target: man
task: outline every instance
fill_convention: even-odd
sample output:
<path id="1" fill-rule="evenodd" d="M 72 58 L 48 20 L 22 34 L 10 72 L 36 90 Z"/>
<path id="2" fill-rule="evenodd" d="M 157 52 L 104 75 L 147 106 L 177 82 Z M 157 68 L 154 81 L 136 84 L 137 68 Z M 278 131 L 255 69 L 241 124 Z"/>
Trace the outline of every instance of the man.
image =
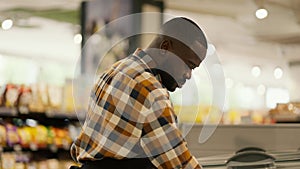
<path id="1" fill-rule="evenodd" d="M 146 50 L 138 49 L 130 56 L 117 62 L 102 75 L 97 82 L 92 90 L 87 116 L 81 132 L 78 138 L 71 147 L 71 154 L 74 160 L 83 164 L 83 169 L 92 169 L 96 168 L 105 169 L 148 169 L 153 168 L 170 169 L 181 168 L 192 169 L 201 168 L 197 161 L 189 151 L 185 142 L 176 124 L 176 117 L 167 90 L 172 91 L 183 86 L 187 79 L 191 79 L 191 74 L 193 69 L 199 66 L 205 57 L 207 48 L 207 44 L 205 36 L 201 29 L 192 21 L 186 18 L 180 17 L 169 20 L 163 25 L 160 32 Z"/>

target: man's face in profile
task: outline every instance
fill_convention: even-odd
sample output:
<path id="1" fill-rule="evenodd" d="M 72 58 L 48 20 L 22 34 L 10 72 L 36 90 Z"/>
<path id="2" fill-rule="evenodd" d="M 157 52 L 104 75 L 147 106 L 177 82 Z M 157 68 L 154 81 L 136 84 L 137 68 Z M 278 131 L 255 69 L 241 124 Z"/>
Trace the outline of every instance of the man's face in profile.
<path id="1" fill-rule="evenodd" d="M 199 43 L 194 43 L 193 45 L 187 46 L 182 43 L 178 41 L 173 41 L 172 44 L 172 48 L 167 52 L 168 62 L 166 62 L 163 66 L 160 71 L 160 73 L 162 80 L 163 85 L 171 92 L 176 90 L 176 88 L 180 88 L 185 84 L 186 80 L 190 79 L 192 74 L 192 70 L 197 67 L 199 67 L 199 66 L 202 61 L 203 60 L 199 58 L 205 58 L 206 52 L 206 48 L 204 47 Z"/>

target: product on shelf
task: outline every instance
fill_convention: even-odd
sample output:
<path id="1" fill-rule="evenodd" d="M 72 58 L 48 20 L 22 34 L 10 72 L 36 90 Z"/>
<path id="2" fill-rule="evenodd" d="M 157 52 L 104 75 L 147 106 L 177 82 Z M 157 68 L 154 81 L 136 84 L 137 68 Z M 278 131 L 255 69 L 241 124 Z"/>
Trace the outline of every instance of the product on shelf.
<path id="1" fill-rule="evenodd" d="M 300 122 L 300 102 L 291 102 L 289 103 L 278 103 L 275 108 L 270 110 L 269 112 L 269 116 L 276 122 Z"/>
<path id="2" fill-rule="evenodd" d="M 4 153 L 0 156 L 3 156 L 1 157 L 2 161 L 2 169 L 15 169 L 15 165 L 16 161 L 15 153 Z"/>
<path id="3" fill-rule="evenodd" d="M 24 167 L 26 167 L 24 163 L 20 162 L 16 162 L 15 164 L 15 168 L 13 169 L 27 169 Z"/>
<path id="4" fill-rule="evenodd" d="M 49 105 L 50 107 L 49 108 L 53 110 L 61 110 L 62 106 L 62 99 L 63 101 L 62 92 L 62 88 L 57 86 L 48 86 L 48 91 L 49 101 Z"/>
<path id="5" fill-rule="evenodd" d="M 40 161 L 37 166 L 38 166 L 37 169 L 48 169 L 47 161 Z"/>
<path id="6" fill-rule="evenodd" d="M 13 115 L 21 114 L 40 113 L 46 113 L 46 116 L 52 117 L 58 115 L 69 117 L 68 116 L 74 117 L 76 111 L 81 118 L 85 116 L 85 101 L 81 101 L 76 104 L 73 96 L 73 92 L 72 81 L 69 80 L 64 87 L 49 85 L 43 83 L 33 84 L 29 86 L 24 85 L 8 84 L 4 86 L 0 86 L 0 107 L 4 107 L 6 108 L 1 108 L 1 112 L 4 112 L 5 114 L 10 113 Z M 85 97 L 79 97 L 82 98 L 87 98 Z"/>
<path id="7" fill-rule="evenodd" d="M 63 89 L 63 111 L 67 113 L 75 113 L 74 100 L 73 96 L 73 92 L 72 81 L 71 82 L 70 80 L 66 82 L 66 84 Z"/>
<path id="8" fill-rule="evenodd" d="M 20 143 L 22 147 L 29 147 L 29 146 L 32 141 L 32 128 L 27 126 L 25 126 L 17 129 L 19 137 L 20 137 Z"/>
<path id="9" fill-rule="evenodd" d="M 70 84 L 63 88 L 55 86 L 51 86 L 44 84 L 34 84 L 29 86 L 12 84 L 8 84 L 4 86 L 0 86 L 0 105 L 1 109 L 0 120 L 0 169 L 67 169 L 75 163 L 67 155 L 71 144 L 78 134 L 80 129 L 79 125 L 74 124 L 74 120 L 64 121 L 70 114 L 75 112 L 73 104 L 72 87 Z M 49 158 L 56 158 L 54 159 L 47 159 Z M 45 114 L 39 114 L 40 113 L 47 113 Z"/>
<path id="10" fill-rule="evenodd" d="M 15 157 L 15 169 L 25 169 L 27 168 L 26 165 L 29 161 L 30 159 L 29 160 L 30 156 L 29 158 L 30 155 L 27 153 L 19 152 L 14 153 L 16 154 Z"/>
<path id="11" fill-rule="evenodd" d="M 48 169 L 58 169 L 59 167 L 59 161 L 56 159 L 51 159 L 47 160 L 47 165 Z"/>
<path id="12" fill-rule="evenodd" d="M 6 140 L 7 142 L 6 134 L 7 136 L 6 132 L 6 129 L 4 125 L 0 125 L 0 148 L 2 145 L 2 147 L 6 146 Z"/>
<path id="13" fill-rule="evenodd" d="M 26 164 L 27 168 L 28 169 L 37 169 L 37 163 L 35 162 L 30 162 Z"/>
<path id="14" fill-rule="evenodd" d="M 32 92 L 30 87 L 23 85 L 21 85 L 19 89 L 18 107 L 18 109 L 20 113 L 28 113 L 29 111 L 28 107 L 29 105 L 32 101 Z"/>
<path id="15" fill-rule="evenodd" d="M 4 98 L 5 106 L 9 108 L 13 108 L 16 107 L 17 103 L 17 101 L 19 94 L 19 90 L 17 85 L 11 84 L 7 84 L 4 92 Z"/>
<path id="16" fill-rule="evenodd" d="M 48 95 L 47 86 L 44 84 L 35 84 L 31 85 L 32 96 L 32 100 L 30 104 L 29 105 L 29 111 L 34 112 L 38 112 L 42 113 L 46 111 L 46 109 L 48 106 Z"/>
<path id="17" fill-rule="evenodd" d="M 54 143 L 57 147 L 61 147 L 65 149 L 68 149 L 70 146 L 72 142 L 72 138 L 71 138 L 68 130 L 63 128 L 54 128 L 53 126 L 52 130 L 53 130 L 55 135 L 54 139 Z"/>
<path id="18" fill-rule="evenodd" d="M 0 168 L 3 169 L 69 169 L 69 167 L 73 165 L 73 166 L 76 165 L 73 161 L 69 160 L 61 159 L 52 159 L 54 158 L 48 159 L 38 160 L 36 161 L 32 159 L 30 159 L 31 155 L 30 153 L 26 153 L 6 152 L 1 155 L 0 162 Z"/>
<path id="19" fill-rule="evenodd" d="M 54 140 L 55 134 L 52 126 L 48 126 L 47 129 L 47 144 L 49 145 L 53 145 L 54 144 Z"/>
<path id="20" fill-rule="evenodd" d="M 4 106 L 4 89 L 6 89 L 2 86 L 0 86 L 0 107 Z"/>
<path id="21" fill-rule="evenodd" d="M 17 127 L 11 124 L 6 124 L 7 141 L 7 145 L 11 147 L 14 145 L 19 144 L 20 141 L 19 136 L 17 132 Z"/>
<path id="22" fill-rule="evenodd" d="M 7 122 L 4 126 L 0 124 L 0 147 L 8 147 L 13 148 L 16 146 L 20 146 L 20 149 L 25 148 L 30 148 L 30 150 L 35 150 L 49 148 L 51 151 L 56 152 L 57 148 L 69 149 L 72 142 L 78 134 L 80 129 L 74 125 L 70 125 L 63 128 L 61 128 L 50 126 L 47 127 L 39 124 L 34 126 L 26 126 L 24 122 L 20 122 L 22 119 L 13 119 L 14 125 Z"/>
<path id="23" fill-rule="evenodd" d="M 33 127 L 33 135 L 32 144 L 36 145 L 38 147 L 46 147 L 47 145 L 47 143 L 48 131 L 46 127 L 42 125 L 38 125 L 35 127 Z"/>

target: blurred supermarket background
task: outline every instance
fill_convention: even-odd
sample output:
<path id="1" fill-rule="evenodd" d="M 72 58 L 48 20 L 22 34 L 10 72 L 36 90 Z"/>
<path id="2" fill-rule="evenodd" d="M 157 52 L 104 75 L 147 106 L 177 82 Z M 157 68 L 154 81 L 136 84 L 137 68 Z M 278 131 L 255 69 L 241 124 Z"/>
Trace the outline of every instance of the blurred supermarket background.
<path id="1" fill-rule="evenodd" d="M 150 37 L 135 37 L 124 40 L 107 53 L 100 66 L 89 55 L 94 54 L 94 57 L 100 57 L 102 47 L 121 37 L 123 32 L 152 27 L 156 27 L 171 16 L 186 16 L 196 21 L 205 32 L 209 41 L 209 55 L 216 55 L 224 72 L 225 88 L 225 95 L 224 106 L 220 108 L 212 104 L 214 91 L 211 78 L 204 64 L 195 70 L 193 80 L 189 81 L 184 88 L 170 94 L 181 123 L 203 123 L 206 119 L 209 123 L 236 124 L 257 124 L 296 123 L 300 121 L 300 0 L 294 0 L 148 0 L 143 1 L 133 0 L 116 0 L 112 1 L 98 0 L 84 2 L 80 0 L 54 0 L 50 1 L 42 0 L 0 0 L 0 148 L 2 165 L 2 169 L 23 168 L 65 168 L 72 163 L 68 151 L 71 143 L 77 135 L 80 128 L 79 119 L 83 119 L 87 106 L 88 98 L 87 85 L 78 86 L 86 93 L 74 95 L 73 80 L 78 84 L 85 83 L 85 75 L 89 76 L 95 73 L 88 68 L 95 67 L 99 72 L 117 60 L 134 51 L 134 47 L 145 47 Z M 134 23 L 122 25 L 121 29 L 117 29 L 100 37 L 93 38 L 91 49 L 84 46 L 90 37 L 110 21 L 129 14 L 143 12 L 165 12 L 169 17 L 150 17 L 144 16 Z"/>

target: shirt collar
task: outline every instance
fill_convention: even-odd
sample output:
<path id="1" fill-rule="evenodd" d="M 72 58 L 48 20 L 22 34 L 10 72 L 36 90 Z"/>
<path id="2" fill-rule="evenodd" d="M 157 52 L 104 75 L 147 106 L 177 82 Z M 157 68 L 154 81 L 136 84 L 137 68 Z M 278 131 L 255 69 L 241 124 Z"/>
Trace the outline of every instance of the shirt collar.
<path id="1" fill-rule="evenodd" d="M 135 56 L 139 58 L 145 65 L 145 71 L 146 71 L 152 74 L 157 78 L 159 82 L 162 82 L 160 75 L 157 73 L 156 68 L 155 68 L 157 64 L 146 52 L 139 48 L 137 48 L 133 54 Z"/>

